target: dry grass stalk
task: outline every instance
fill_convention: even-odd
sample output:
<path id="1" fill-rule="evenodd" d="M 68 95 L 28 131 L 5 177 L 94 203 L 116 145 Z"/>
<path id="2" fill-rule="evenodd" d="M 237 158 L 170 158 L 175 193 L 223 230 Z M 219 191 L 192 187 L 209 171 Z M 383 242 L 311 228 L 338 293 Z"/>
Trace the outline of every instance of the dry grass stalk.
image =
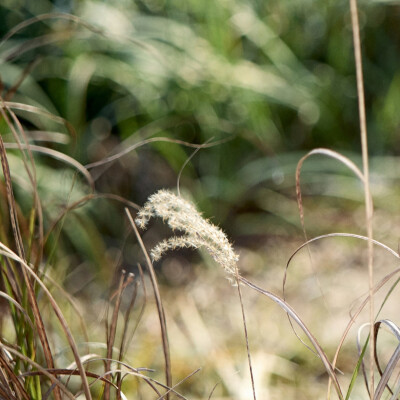
<path id="1" fill-rule="evenodd" d="M 112 324 L 108 325 L 108 315 L 106 321 L 107 347 L 107 353 L 105 365 L 106 365 L 105 369 L 107 374 L 112 372 L 113 350 L 115 342 L 117 330 L 118 316 L 120 311 L 122 298 L 124 291 L 133 281 L 134 277 L 131 273 L 127 274 L 125 270 L 122 271 L 119 282 L 118 287 L 115 292 L 111 295 L 110 300 L 110 304 L 114 297 L 115 299 L 115 303 L 114 308 L 111 319 L 111 323 Z M 120 387 L 122 382 L 121 377 L 121 373 L 117 371 L 117 379 L 118 385 L 117 398 L 120 399 L 121 398 L 120 391 Z M 110 399 L 110 385 L 106 384 L 104 392 L 104 399 L 106 400 Z M 124 340 L 126 333 L 126 326 L 124 332 L 121 343 L 121 347 Z M 121 361 L 121 351 L 119 357 L 119 361 Z"/>
<path id="2" fill-rule="evenodd" d="M 4 178 L 6 183 L 8 204 L 9 206 L 10 217 L 15 243 L 20 260 L 26 260 L 25 252 L 17 218 L 16 209 L 16 205 L 13 192 L 11 180 L 11 176 L 8 163 L 7 156 L 2 138 L 0 135 L 0 152 L 1 162 Z M 54 363 L 51 349 L 49 343 L 44 325 L 36 299 L 32 283 L 24 267 L 22 268 L 22 272 L 28 295 L 29 303 L 32 309 L 40 341 L 42 346 L 48 368 L 54 368 Z M 54 392 L 56 400 L 60 400 L 61 396 L 58 387 L 56 387 Z"/>
<path id="3" fill-rule="evenodd" d="M 374 324 L 375 316 L 373 290 L 374 283 L 373 282 L 374 275 L 373 266 L 373 230 L 372 226 L 373 210 L 373 206 L 370 192 L 369 177 L 369 164 L 368 155 L 367 132 L 366 119 L 365 102 L 363 78 L 360 32 L 358 17 L 357 0 L 350 0 L 350 5 L 352 26 L 354 46 L 355 63 L 356 69 L 358 102 L 359 108 L 360 129 L 362 152 L 364 182 L 365 208 L 366 224 L 368 240 L 368 264 L 369 284 L 370 306 L 370 345 L 369 349 L 370 361 L 370 384 L 369 393 L 371 400 L 374 398 L 374 350 L 375 346 L 374 331 Z"/>
<path id="4" fill-rule="evenodd" d="M 172 386 L 171 366 L 169 344 L 167 332 L 167 328 L 165 314 L 162 302 L 157 280 L 153 265 L 148 254 L 137 228 L 130 212 L 126 207 L 125 211 L 128 217 L 128 219 L 133 229 L 145 257 L 155 297 L 158 313 L 160 324 L 161 332 L 161 336 L 164 354 L 165 366 L 166 384 L 168 388 L 168 392 L 166 394 L 166 399 L 169 400 L 169 390 Z"/>
<path id="5" fill-rule="evenodd" d="M 118 315 L 121 303 L 121 299 L 124 288 L 124 284 L 126 273 L 125 271 L 122 271 L 119 282 L 118 288 L 115 294 L 116 298 L 114 309 L 111 320 L 111 324 L 112 325 L 108 326 L 108 321 L 106 318 L 107 346 L 107 359 L 105 365 L 106 373 L 111 372 L 111 368 L 113 353 L 113 348 L 115 341 L 118 318 Z M 104 400 L 110 400 L 110 386 L 106 384 L 104 392 Z"/>

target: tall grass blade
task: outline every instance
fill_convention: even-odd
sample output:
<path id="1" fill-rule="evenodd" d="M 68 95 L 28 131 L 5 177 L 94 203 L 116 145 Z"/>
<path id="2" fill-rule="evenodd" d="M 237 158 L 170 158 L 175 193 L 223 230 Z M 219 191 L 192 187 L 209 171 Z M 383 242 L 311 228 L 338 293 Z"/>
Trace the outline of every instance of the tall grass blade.
<path id="1" fill-rule="evenodd" d="M 387 326 L 397 339 L 400 343 L 400 328 L 391 321 L 387 320 L 380 320 L 375 323 L 374 330 L 374 336 L 375 342 L 374 357 L 375 363 L 381 376 L 381 378 L 376 388 L 375 395 L 375 400 L 379 400 L 382 396 L 385 388 L 389 388 L 388 389 L 393 396 L 394 394 L 388 384 L 388 382 L 400 358 L 400 344 L 396 348 L 389 360 L 383 373 L 380 367 L 377 352 L 376 346 L 378 333 L 381 325 L 383 324 Z"/>
<path id="2" fill-rule="evenodd" d="M 5 299 L 21 312 L 27 322 L 30 326 L 33 331 L 34 329 L 34 325 L 29 315 L 25 309 L 13 298 L 6 293 L 2 291 L 0 291 L 0 297 L 4 298 Z"/>
<path id="3" fill-rule="evenodd" d="M 351 393 L 354 387 L 356 380 L 358 376 L 359 370 L 363 362 L 364 356 L 366 351 L 368 347 L 369 340 L 369 336 L 368 338 L 364 345 L 360 355 L 357 362 L 356 366 L 353 372 L 352 376 L 346 396 L 345 400 L 349 400 L 350 398 Z"/>
<path id="4" fill-rule="evenodd" d="M 105 172 L 108 167 L 107 165 L 112 163 L 117 160 L 121 158 L 132 151 L 140 147 L 150 143 L 160 142 L 164 142 L 178 144 L 192 148 L 204 148 L 213 146 L 220 143 L 221 141 L 216 142 L 207 144 L 194 144 L 180 140 L 176 139 L 172 139 L 167 137 L 156 137 L 152 138 L 146 139 L 128 146 L 125 148 L 119 149 L 123 146 L 118 146 L 117 150 L 114 154 L 107 157 L 101 160 L 85 165 L 85 168 L 90 169 L 101 167 L 104 168 L 96 175 L 95 179 L 98 179 L 101 174 Z"/>
<path id="5" fill-rule="evenodd" d="M 177 179 L 177 185 L 176 183 L 177 189 L 177 193 L 179 197 L 180 195 L 180 182 L 183 171 L 186 166 L 195 155 L 206 145 L 215 138 L 213 138 L 213 137 L 209 139 L 204 143 L 203 147 L 197 147 L 192 153 L 185 161 L 182 166 L 178 174 Z"/>
<path id="6" fill-rule="evenodd" d="M 202 369 L 200 368 L 199 368 L 192 372 L 172 387 L 164 394 L 158 398 L 157 399 L 157 400 L 161 400 L 165 398 L 166 394 L 168 394 L 171 392 L 177 387 L 196 374 Z"/>
<path id="7" fill-rule="evenodd" d="M 243 323 L 244 333 L 246 345 L 246 349 L 247 353 L 249 369 L 251 382 L 253 395 L 253 399 L 256 400 L 256 394 L 254 378 L 253 370 L 252 365 L 250 349 L 248 335 L 246 319 L 241 289 L 240 287 L 239 272 L 238 268 L 236 266 L 236 271 L 235 278 L 236 278 L 238 294 L 241 308 L 242 319 Z"/>
<path id="8" fill-rule="evenodd" d="M 113 357 L 113 349 L 115 341 L 119 310 L 120 310 L 121 301 L 122 295 L 124 288 L 124 284 L 126 273 L 126 271 L 122 271 L 120 278 L 118 287 L 115 296 L 116 297 L 113 314 L 112 315 L 111 324 L 107 333 L 107 352 L 106 371 L 111 371 L 111 360 Z M 106 384 L 104 392 L 104 400 L 110 400 L 110 386 Z"/>
<path id="9" fill-rule="evenodd" d="M 335 388 L 340 400 L 344 400 L 342 392 L 333 367 L 319 343 L 292 307 L 285 301 L 274 294 L 268 291 L 261 288 L 249 281 L 244 277 L 240 276 L 239 278 L 241 282 L 258 292 L 274 301 L 277 304 L 294 320 L 307 336 L 316 351 L 322 362 L 329 376 L 332 380 L 334 384 Z"/>
<path id="10" fill-rule="evenodd" d="M 65 126 L 72 138 L 76 139 L 77 135 L 73 126 L 65 119 L 61 117 L 55 115 L 41 108 L 34 106 L 22 103 L 16 102 L 4 101 L 4 106 L 13 109 L 35 114 L 46 118 L 57 123 Z"/>
<path id="11" fill-rule="evenodd" d="M 165 314 L 159 290 L 156 276 L 153 265 L 145 247 L 129 209 L 125 208 L 126 213 L 131 226 L 136 236 L 140 246 L 144 254 L 154 292 L 160 322 L 162 342 L 164 355 L 165 364 L 166 384 L 168 388 L 172 387 L 171 365 L 169 347 L 167 329 Z M 166 393 L 166 399 L 169 400 L 169 393 Z"/>
<path id="12" fill-rule="evenodd" d="M 65 154 L 58 151 L 41 146 L 31 144 L 27 145 L 23 144 L 19 145 L 15 143 L 4 143 L 4 147 L 8 149 L 21 149 L 19 148 L 25 149 L 29 148 L 31 151 L 46 155 L 62 162 L 69 165 L 79 171 L 86 180 L 91 190 L 94 191 L 94 182 L 92 177 L 85 167 L 73 158 Z"/>
<path id="13" fill-rule="evenodd" d="M 364 183 L 364 175 L 354 162 L 353 162 L 348 158 L 339 153 L 329 149 L 322 148 L 318 148 L 312 150 L 300 159 L 297 165 L 295 177 L 296 177 L 296 192 L 297 200 L 303 233 L 307 242 L 307 234 L 305 228 L 304 213 L 300 181 L 300 175 L 303 164 L 306 159 L 313 155 L 323 155 L 334 159 L 340 162 L 346 166 Z"/>
<path id="14" fill-rule="evenodd" d="M 143 302 L 134 326 L 129 336 L 126 341 L 126 346 L 132 341 L 135 334 L 144 314 L 146 308 L 147 302 L 147 288 L 145 283 L 143 270 L 140 264 L 138 262 L 137 266 L 139 271 L 140 283 L 143 287 Z M 122 348 L 122 341 L 121 343 L 121 350 Z"/>
<path id="15" fill-rule="evenodd" d="M 362 62 L 360 32 L 358 16 L 357 0 L 350 0 L 350 5 L 351 17 L 353 36 L 355 60 L 357 83 L 357 88 L 359 112 L 361 142 L 363 166 L 365 202 L 365 215 L 368 240 L 368 269 L 370 297 L 370 334 L 371 340 L 369 353 L 370 355 L 370 396 L 371 400 L 374 398 L 374 357 L 373 357 L 375 345 L 374 340 L 374 326 L 375 316 L 373 292 L 373 280 L 374 276 L 373 265 L 373 229 L 372 225 L 373 211 L 373 205 L 370 191 L 368 150 L 366 118 L 364 88 Z"/>
<path id="16" fill-rule="evenodd" d="M 133 292 L 131 296 L 131 299 L 127 308 L 124 315 L 124 325 L 122 333 L 119 351 L 119 362 L 124 358 L 127 342 L 128 325 L 129 325 L 130 316 L 133 310 L 136 301 L 138 289 L 138 282 L 134 281 L 135 275 L 132 273 L 128 273 L 127 284 L 134 282 Z"/>

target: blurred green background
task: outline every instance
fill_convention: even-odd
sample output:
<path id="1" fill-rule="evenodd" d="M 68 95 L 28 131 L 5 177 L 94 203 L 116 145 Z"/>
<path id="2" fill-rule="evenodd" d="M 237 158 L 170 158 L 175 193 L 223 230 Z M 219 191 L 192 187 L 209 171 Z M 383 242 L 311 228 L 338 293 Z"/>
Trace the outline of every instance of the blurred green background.
<path id="1" fill-rule="evenodd" d="M 184 168 L 180 183 L 181 190 L 195 202 L 204 215 L 223 228 L 236 245 L 246 248 L 262 248 L 269 240 L 301 238 L 302 234 L 295 195 L 295 170 L 297 162 L 307 151 L 317 147 L 327 147 L 347 155 L 361 167 L 358 111 L 349 6 L 347 1 L 247 1 L 149 0 L 87 1 L 3 0 L 0 6 L 0 34 L 4 39 L 0 47 L 1 82 L 5 100 L 41 108 L 68 121 L 74 131 L 48 117 L 15 109 L 28 135 L 37 143 L 69 155 L 84 165 L 89 165 L 156 136 L 197 144 L 223 142 L 199 151 Z M 372 188 L 376 204 L 392 214 L 397 193 L 400 114 L 400 32 L 399 27 L 400 5 L 395 2 L 363 1 L 359 3 L 372 175 Z M 179 171 L 195 149 L 175 143 L 153 142 L 131 151 L 114 162 L 90 169 L 97 193 L 113 193 L 142 206 L 149 195 L 161 188 L 176 188 Z M 313 235 L 335 231 L 366 233 L 362 223 L 354 224 L 352 213 L 363 206 L 362 187 L 349 171 L 335 161 L 316 156 L 304 163 L 302 175 L 307 230 Z M 112 201 L 93 200 L 64 220 L 65 251 L 81 253 L 94 265 L 104 266 L 102 255 L 110 247 L 119 249 L 125 233 L 120 227 L 127 223 L 122 206 Z M 36 161 L 41 170 L 39 183 L 49 226 L 63 206 L 90 192 L 84 181 L 72 175 L 73 169 L 48 157 L 36 155 Z M 26 211 L 30 208 L 26 191 L 21 185 L 17 194 Z M 159 240 L 161 234 L 149 238 L 151 245 Z M 124 261 L 134 267 L 136 259 Z M 7 126 L 3 123 L 4 135 L 9 135 Z M 378 239 L 387 238 L 387 228 Z"/>
<path id="2" fill-rule="evenodd" d="M 75 156 L 84 164 L 99 159 L 121 141 L 141 135 L 139 130 L 151 124 L 150 133 L 202 144 L 211 137 L 232 140 L 211 150 L 201 152 L 192 163 L 196 167 L 185 172 L 192 179 L 196 174 L 209 195 L 228 198 L 236 193 L 228 181 L 238 181 L 248 190 L 252 184 L 242 177 L 246 168 L 260 158 L 272 160 L 279 154 L 325 146 L 341 151 L 360 152 L 354 67 L 348 6 L 347 1 L 253 1 L 122 1 L 30 2 L 5 0 L 1 6 L 1 36 L 30 17 L 52 12 L 69 12 L 102 30 L 104 35 L 94 33 L 80 24 L 61 19 L 48 19 L 25 28 L 1 45 L 2 80 L 5 87 L 11 87 L 20 71 L 33 61 L 37 62 L 13 100 L 39 105 L 67 119 L 72 123 L 78 134 Z M 397 21 L 400 10 L 397 4 L 369 1 L 360 3 L 364 58 L 364 64 L 371 154 L 395 154 L 398 150 L 398 92 L 399 36 Z M 189 153 L 178 146 L 155 145 L 151 148 L 175 175 Z M 271 170 L 267 167 L 259 169 L 258 180 L 270 180 Z M 152 177 L 153 185 L 158 186 L 157 177 Z"/>
<path id="3" fill-rule="evenodd" d="M 36 143 L 69 155 L 84 165 L 89 165 L 150 138 L 161 137 L 197 144 L 222 142 L 200 150 L 184 168 L 180 183 L 181 192 L 193 200 L 204 215 L 225 230 L 242 254 L 241 269 L 258 277 L 268 277 L 271 287 L 279 292 L 284 264 L 290 254 L 303 240 L 295 193 L 295 171 L 297 162 L 308 151 L 317 147 L 327 147 L 345 154 L 361 167 L 357 96 L 349 7 L 348 2 L 340 0 L 278 0 L 258 1 L 222 0 L 146 0 L 82 1 L 3 0 L 0 5 L 0 36 L 7 38 L 0 44 L 0 75 L 4 100 L 37 107 L 68 120 L 75 134 L 53 119 L 14 108 L 27 134 Z M 372 189 L 377 209 L 376 238 L 396 248 L 400 231 L 396 214 L 399 195 L 400 109 L 400 2 L 359 1 L 367 110 Z M 68 272 L 67 287 L 76 292 L 88 285 L 93 271 L 106 271 L 110 264 L 118 265 L 121 252 L 124 267 L 133 268 L 138 260 L 138 248 L 128 242 L 124 248 L 126 218 L 121 204 L 95 199 L 63 220 L 64 237 L 58 241 L 59 261 L 69 272 L 78 265 L 76 274 Z M 338 162 L 318 156 L 304 163 L 302 176 L 306 222 L 310 236 L 337 231 L 365 234 L 362 185 Z M 90 168 L 97 192 L 117 194 L 140 205 L 159 188 L 176 188 L 179 171 L 194 149 L 184 145 L 162 141 L 147 144 L 104 166 Z M 40 193 L 44 203 L 46 228 L 50 226 L 65 205 L 89 193 L 88 185 L 61 162 L 36 154 Z M 197 260 L 192 251 L 183 257 L 169 258 L 162 264 L 160 278 L 170 286 L 187 285 L 190 280 L 186 258 Z M 21 209 L 29 210 L 31 199 L 20 184 L 15 192 Z M 23 175 L 20 157 L 10 151 L 10 162 L 14 176 Z M 154 230 L 144 236 L 149 248 L 165 233 Z M 200 286 L 188 290 L 198 291 L 201 304 L 210 304 L 219 295 L 213 292 L 207 302 Z M 182 313 L 192 314 L 191 308 L 182 299 Z M 1 122 L 2 135 L 11 140 L 6 124 Z M 279 343 L 279 331 L 268 339 Z M 211 285 L 215 277 L 212 272 L 205 280 Z M 15 35 L 4 36 L 17 27 Z M 79 18 L 72 18 L 58 13 L 67 13 Z M 179 295 L 171 292 L 172 302 Z"/>
<path id="4" fill-rule="evenodd" d="M 151 0 L 147 1 L 4 1 L 0 7 L 1 36 L 27 19 L 47 13 L 67 12 L 77 16 L 92 26 L 60 18 L 47 19 L 22 28 L 0 47 L 2 84 L 5 89 L 12 87 L 28 67 L 29 72 L 13 97 L 13 101 L 38 106 L 66 119 L 73 125 L 77 135 L 68 145 L 53 142 L 54 147 L 73 156 L 84 165 L 97 161 L 119 149 L 148 137 L 161 136 L 201 144 L 212 138 L 226 142 L 199 152 L 184 170 L 181 185 L 190 192 L 203 211 L 237 234 L 255 234 L 268 231 L 268 226 L 245 226 L 241 223 L 231 226 L 242 215 L 266 218 L 289 230 L 299 222 L 284 216 L 285 212 L 262 203 L 264 188 L 293 198 L 293 167 L 305 150 L 321 146 L 348 153 L 360 153 L 356 90 L 349 8 L 346 1 L 178 1 Z M 398 71 L 400 62 L 398 21 L 400 8 L 395 2 L 365 1 L 360 3 L 370 152 L 374 155 L 397 155 L 399 148 L 400 77 Z M 169 143 L 154 143 L 127 155 L 109 169 L 93 169 L 97 189 L 101 192 L 118 193 L 141 204 L 158 187 L 176 187 L 176 176 L 193 149 Z M 45 123 L 34 116 L 24 116 L 27 126 L 32 128 Z M 104 33 L 93 32 L 93 27 Z"/>

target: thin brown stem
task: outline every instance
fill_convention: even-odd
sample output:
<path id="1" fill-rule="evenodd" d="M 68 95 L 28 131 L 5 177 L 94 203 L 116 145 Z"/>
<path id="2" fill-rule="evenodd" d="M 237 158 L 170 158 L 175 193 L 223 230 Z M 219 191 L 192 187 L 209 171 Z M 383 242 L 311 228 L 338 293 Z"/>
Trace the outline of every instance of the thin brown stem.
<path id="1" fill-rule="evenodd" d="M 126 213 L 129 221 L 135 234 L 145 257 L 155 297 L 160 323 L 162 341 L 165 363 L 166 384 L 170 389 L 172 386 L 171 365 L 169 347 L 165 314 L 158 286 L 156 275 L 154 270 L 153 265 L 142 240 L 135 223 L 133 219 L 129 209 L 125 208 Z M 167 400 L 169 400 L 169 392 L 165 396 Z"/>
<path id="2" fill-rule="evenodd" d="M 116 297 L 114 309 L 108 334 L 107 335 L 107 352 L 106 369 L 106 373 L 109 373 L 111 371 L 111 367 L 113 354 L 113 348 L 115 340 L 118 319 L 118 315 L 121 303 L 122 294 L 124 289 L 124 283 L 126 272 L 122 271 L 119 282 L 118 288 L 116 292 Z M 104 394 L 104 400 L 110 400 L 110 385 L 106 384 Z"/>
<path id="3" fill-rule="evenodd" d="M 368 263 L 369 285 L 370 307 L 370 345 L 369 349 L 370 363 L 370 384 L 369 395 L 372 400 L 374 397 L 374 349 L 375 345 L 374 340 L 374 313 L 373 282 L 374 275 L 373 266 L 373 230 L 372 226 L 373 206 L 370 192 L 369 177 L 369 169 L 368 152 L 366 119 L 365 102 L 362 63 L 359 22 L 358 17 L 357 0 L 350 0 L 350 5 L 352 25 L 354 46 L 355 64 L 356 68 L 357 86 L 359 113 L 362 154 L 364 180 L 365 206 L 366 221 L 368 241 Z"/>
<path id="4" fill-rule="evenodd" d="M 253 399 L 256 400 L 256 395 L 254 377 L 251 358 L 250 348 L 249 344 L 247 326 L 245 313 L 242 295 L 240 286 L 241 284 L 240 282 L 238 268 L 236 268 L 236 279 L 239 298 L 240 303 L 244 330 L 244 335 L 245 337 L 247 354 L 249 367 L 249 371 L 251 380 L 253 396 Z"/>

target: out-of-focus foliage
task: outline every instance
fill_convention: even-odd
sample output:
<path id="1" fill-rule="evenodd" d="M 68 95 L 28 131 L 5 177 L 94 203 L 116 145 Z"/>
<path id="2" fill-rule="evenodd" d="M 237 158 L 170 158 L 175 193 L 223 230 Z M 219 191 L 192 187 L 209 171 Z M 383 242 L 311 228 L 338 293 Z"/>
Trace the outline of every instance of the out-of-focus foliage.
<path id="1" fill-rule="evenodd" d="M 268 224 L 285 226 L 283 231 L 299 224 L 295 207 L 290 217 L 279 198 L 268 207 L 263 200 L 265 187 L 283 199 L 293 197 L 293 172 L 300 153 L 307 149 L 324 146 L 341 151 L 359 151 L 358 114 L 350 21 L 347 1 L 197 1 L 162 0 L 88 1 L 22 1 L 3 1 L 0 7 L 1 31 L 3 36 L 20 23 L 46 13 L 66 12 L 80 18 L 79 22 L 55 16 L 22 28 L 0 46 L 1 78 L 5 88 L 11 88 L 26 71 L 26 76 L 11 100 L 40 107 L 69 120 L 78 135 L 67 144 L 53 143 L 54 147 L 68 153 L 84 164 L 92 163 L 145 138 L 161 136 L 202 144 L 211 138 L 227 142 L 199 152 L 184 170 L 181 185 L 189 190 L 206 213 L 213 216 L 237 235 L 268 230 Z M 399 147 L 399 77 L 397 71 L 400 64 L 398 18 L 400 7 L 392 2 L 360 2 L 360 17 L 363 37 L 364 65 L 371 154 L 396 153 Z M 192 150 L 172 143 L 154 143 L 124 157 L 107 168 L 92 168 L 98 191 L 118 193 L 141 204 L 155 189 L 176 186 L 176 176 Z M 29 128 L 61 130 L 48 121 L 23 113 L 24 121 Z M 261 211 L 264 223 L 246 226 L 239 222 L 241 215 L 258 217 Z"/>

